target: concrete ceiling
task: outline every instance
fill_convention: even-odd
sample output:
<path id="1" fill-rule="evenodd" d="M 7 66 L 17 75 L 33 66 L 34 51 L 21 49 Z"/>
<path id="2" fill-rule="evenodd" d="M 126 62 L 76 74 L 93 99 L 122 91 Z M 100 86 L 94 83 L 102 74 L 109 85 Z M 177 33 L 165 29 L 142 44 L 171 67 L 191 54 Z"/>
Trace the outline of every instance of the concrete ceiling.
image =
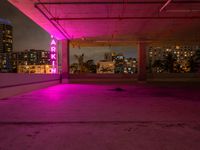
<path id="1" fill-rule="evenodd" d="M 166 4 L 167 0 L 90 0 L 15 0 L 9 0 L 10 2 L 44 29 L 55 36 L 59 39 L 64 39 L 68 38 L 72 40 L 95 40 L 100 42 L 103 41 L 136 41 L 140 40 L 147 41 L 200 41 L 200 0 L 179 0 L 167 1 L 170 2 L 160 13 L 160 9 Z"/>

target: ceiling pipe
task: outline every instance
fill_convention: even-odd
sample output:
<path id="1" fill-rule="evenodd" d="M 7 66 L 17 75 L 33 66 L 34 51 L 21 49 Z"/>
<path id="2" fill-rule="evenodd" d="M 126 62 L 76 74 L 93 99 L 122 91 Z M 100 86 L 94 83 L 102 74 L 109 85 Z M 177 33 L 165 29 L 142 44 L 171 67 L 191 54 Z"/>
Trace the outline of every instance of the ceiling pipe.
<path id="1" fill-rule="evenodd" d="M 34 4 L 39 5 L 43 4 L 46 5 L 99 5 L 106 4 L 110 5 L 115 4 L 125 4 L 123 3 L 130 4 L 163 4 L 163 2 L 161 1 L 141 1 L 137 0 L 139 1 L 131 1 L 133 2 L 129 1 L 124 2 L 122 1 L 114 2 L 110 1 L 104 2 L 99 1 L 99 2 L 90 1 L 80 2 L 72 2 L 74 1 L 68 2 L 37 2 Z M 196 4 L 198 3 L 199 5 L 200 1 L 192 0 L 185 0 L 183 1 L 179 0 L 175 0 L 177 1 L 172 1 L 171 3 L 176 4 L 180 4 L 180 3 L 184 4 L 188 4 L 188 3 L 192 4 Z"/>
<path id="2" fill-rule="evenodd" d="M 52 18 L 54 17 L 50 18 L 49 17 L 38 5 L 42 5 L 44 7 L 45 7 L 44 5 L 99 5 L 106 4 L 110 5 L 117 4 L 124 4 L 124 2 L 110 2 L 112 1 L 106 2 L 43 2 L 39 1 L 35 3 L 34 4 L 35 8 L 54 26 L 66 39 L 70 39 L 71 38 L 66 32 L 61 25 L 57 22 L 55 21 L 64 20 L 97 20 L 102 19 L 100 20 L 109 19 L 119 19 L 117 20 L 124 19 L 199 19 L 200 17 L 163 17 L 125 17 L 121 18 L 117 17 L 105 17 L 87 18 Z M 163 4 L 163 2 L 159 1 L 136 1 L 132 2 L 126 2 L 126 4 Z M 200 1 L 192 0 L 186 0 L 182 1 L 178 0 L 180 1 L 173 1 L 170 3 L 177 4 L 200 4 Z M 58 27 L 59 25 L 61 28 L 61 29 Z"/>
<path id="3" fill-rule="evenodd" d="M 66 32 L 61 30 L 51 19 L 47 16 L 48 15 L 44 13 L 40 7 L 37 6 L 39 5 L 34 5 L 35 7 L 46 19 L 58 30 L 66 39 L 70 39 L 70 37 Z"/>
<path id="4" fill-rule="evenodd" d="M 69 20 L 73 21 L 74 19 L 74 21 L 81 20 L 134 20 L 141 19 L 139 20 L 144 19 L 200 19 L 200 16 L 190 16 L 174 17 L 175 16 L 167 17 L 155 17 L 151 16 L 153 17 L 149 16 L 151 17 L 91 17 L 75 18 L 50 18 L 50 20 L 56 20 L 54 21 L 63 20 Z"/>
<path id="5" fill-rule="evenodd" d="M 173 1 L 171 0 L 167 0 L 167 2 L 161 7 L 159 11 L 162 12 L 167 6 L 168 5 Z"/>
<path id="6" fill-rule="evenodd" d="M 64 28 L 60 25 L 58 21 L 54 22 L 60 27 L 58 28 L 62 28 L 60 29 L 67 35 L 68 39 L 72 38 L 70 36 Z M 49 11 L 45 5 L 42 5 L 44 9 L 48 12 L 51 17 L 54 17 L 50 11 L 50 9 Z M 38 0 L 38 2 L 42 2 L 39 0 Z M 50 19 L 49 16 L 48 18 Z"/>

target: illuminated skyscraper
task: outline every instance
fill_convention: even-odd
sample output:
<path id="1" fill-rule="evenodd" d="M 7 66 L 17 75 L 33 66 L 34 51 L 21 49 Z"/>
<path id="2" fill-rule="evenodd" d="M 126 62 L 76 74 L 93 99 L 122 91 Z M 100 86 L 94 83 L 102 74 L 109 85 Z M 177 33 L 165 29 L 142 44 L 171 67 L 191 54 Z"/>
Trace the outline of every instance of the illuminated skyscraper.
<path id="1" fill-rule="evenodd" d="M 13 40 L 12 31 L 12 27 L 10 22 L 6 20 L 0 19 L 0 71 L 3 72 L 11 72 L 13 71 L 12 64 L 11 60 L 12 54 L 11 54 L 13 50 Z"/>
<path id="2" fill-rule="evenodd" d="M 12 31 L 12 27 L 10 22 L 6 20 L 0 19 L 0 53 L 11 53 L 13 49 L 13 38 Z"/>

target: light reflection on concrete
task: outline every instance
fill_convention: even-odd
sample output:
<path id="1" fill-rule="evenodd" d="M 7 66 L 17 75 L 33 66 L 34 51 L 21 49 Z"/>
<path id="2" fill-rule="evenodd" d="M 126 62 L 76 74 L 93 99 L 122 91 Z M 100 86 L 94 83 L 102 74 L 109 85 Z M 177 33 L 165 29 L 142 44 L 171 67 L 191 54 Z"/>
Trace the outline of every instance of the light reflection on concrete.
<path id="1" fill-rule="evenodd" d="M 134 85 L 128 84 L 73 84 L 59 85 L 13 97 L 0 101 L 0 149 L 4 150 L 27 149 L 33 150 L 38 149 L 46 149 L 44 150 L 59 149 L 61 150 L 70 149 L 76 150 L 81 149 L 97 149 L 120 150 L 124 149 L 129 150 L 144 150 L 151 149 L 155 150 L 166 149 L 174 150 L 187 149 L 199 149 L 200 145 L 198 141 L 200 138 L 200 100 L 199 85 L 192 86 L 187 84 L 183 85 L 175 84 L 171 85 L 135 84 Z"/>

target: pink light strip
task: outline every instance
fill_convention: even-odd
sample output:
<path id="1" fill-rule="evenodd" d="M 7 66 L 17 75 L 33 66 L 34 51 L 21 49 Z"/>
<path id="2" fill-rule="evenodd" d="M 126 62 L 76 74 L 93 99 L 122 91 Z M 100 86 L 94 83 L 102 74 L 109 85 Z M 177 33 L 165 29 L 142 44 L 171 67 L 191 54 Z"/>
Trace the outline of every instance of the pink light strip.
<path id="1" fill-rule="evenodd" d="M 56 62 L 56 55 L 57 45 L 56 40 L 52 34 L 51 36 L 50 51 L 51 52 L 50 57 L 51 55 L 50 59 L 51 57 L 51 62 L 52 66 L 51 73 L 53 74 L 57 73 Z"/>

